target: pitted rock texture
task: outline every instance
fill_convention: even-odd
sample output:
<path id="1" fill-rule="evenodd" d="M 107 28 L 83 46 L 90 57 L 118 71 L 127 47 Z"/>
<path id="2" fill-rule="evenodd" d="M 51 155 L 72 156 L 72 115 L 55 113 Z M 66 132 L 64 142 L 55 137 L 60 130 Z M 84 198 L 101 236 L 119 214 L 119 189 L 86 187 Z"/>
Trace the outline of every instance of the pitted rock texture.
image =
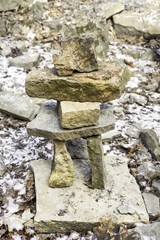
<path id="1" fill-rule="evenodd" d="M 37 97 L 41 98 L 54 99 L 59 101 L 63 101 L 96 102 L 104 102 L 119 98 L 125 85 L 130 78 L 130 72 L 126 66 L 121 62 L 111 61 L 109 62 L 100 62 L 98 71 L 87 73 L 75 73 L 71 76 L 65 77 L 60 77 L 45 69 L 34 70 L 29 73 L 26 80 L 26 86 L 25 84 L 27 94 L 32 97 Z"/>
<path id="2" fill-rule="evenodd" d="M 98 65 L 95 53 L 94 45 L 94 41 L 93 38 L 89 37 L 81 38 L 83 37 L 72 37 L 72 38 L 65 40 L 64 39 L 61 43 L 61 50 L 60 54 L 54 54 L 53 57 L 54 65 L 57 72 L 59 76 L 63 76 L 72 75 L 73 71 L 84 72 L 90 72 L 98 69 Z"/>
<path id="3" fill-rule="evenodd" d="M 49 186 L 55 188 L 69 187 L 70 186 L 73 184 L 73 177 L 74 179 L 73 172 L 73 163 L 71 158 L 66 148 L 65 143 L 66 142 L 58 141 L 54 141 L 55 147 L 55 153 L 53 162 L 52 167 L 52 171 L 49 180 Z"/>
<path id="4" fill-rule="evenodd" d="M 86 126 L 96 125 L 98 123 L 100 111 L 100 103 L 95 103 L 87 102 L 83 103 L 66 101 L 63 101 L 59 103 L 59 114 L 61 125 L 64 128 L 72 129 L 81 127 Z"/>

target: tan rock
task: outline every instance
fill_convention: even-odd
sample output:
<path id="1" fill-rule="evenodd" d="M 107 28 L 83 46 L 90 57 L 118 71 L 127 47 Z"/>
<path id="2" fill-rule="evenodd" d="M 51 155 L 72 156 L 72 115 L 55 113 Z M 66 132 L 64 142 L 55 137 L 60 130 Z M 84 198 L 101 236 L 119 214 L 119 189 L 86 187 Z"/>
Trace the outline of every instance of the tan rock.
<path id="1" fill-rule="evenodd" d="M 73 71 L 86 72 L 90 72 L 98 69 L 98 65 L 95 54 L 94 45 L 94 40 L 90 37 L 86 37 L 84 38 L 76 36 L 78 37 L 73 37 L 68 39 L 61 42 L 61 50 L 60 54 L 54 55 L 53 56 L 53 57 L 55 68 L 59 76 L 63 76 L 72 75 Z"/>
<path id="2" fill-rule="evenodd" d="M 73 172 L 73 163 L 71 158 L 66 148 L 65 143 L 66 142 L 60 141 L 54 141 L 55 147 L 55 151 L 54 160 L 52 166 L 52 171 L 49 180 L 49 186 L 55 188 L 69 187 L 70 186 L 73 184 L 73 177 L 74 179 Z"/>
<path id="3" fill-rule="evenodd" d="M 59 103 L 59 114 L 61 125 L 64 128 L 72 129 L 81 127 L 86 126 L 96 125 L 98 123 L 100 112 L 100 104 L 98 103 L 87 102 L 83 103 L 66 101 L 63 101 Z"/>
<path id="4" fill-rule="evenodd" d="M 27 77 L 26 84 L 26 91 L 29 96 L 34 97 L 53 99 L 60 101 L 98 102 L 104 102 L 119 98 L 124 87 L 130 77 L 130 72 L 127 67 L 119 62 L 109 61 L 111 62 L 101 62 L 100 66 L 98 71 L 87 73 L 75 73 L 71 76 L 65 77 L 60 77 L 52 73 L 48 70 L 44 69 L 34 70 L 29 73 Z"/>

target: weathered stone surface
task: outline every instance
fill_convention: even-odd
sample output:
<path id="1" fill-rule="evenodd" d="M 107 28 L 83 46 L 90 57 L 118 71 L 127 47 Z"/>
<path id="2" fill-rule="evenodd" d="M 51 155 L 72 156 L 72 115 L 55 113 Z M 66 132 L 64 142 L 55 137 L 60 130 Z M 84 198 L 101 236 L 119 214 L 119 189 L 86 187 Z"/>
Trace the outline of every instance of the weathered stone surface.
<path id="1" fill-rule="evenodd" d="M 54 141 L 55 146 L 55 150 L 54 159 L 53 161 L 51 174 L 49 180 L 49 186 L 55 188 L 59 188 L 68 187 L 72 185 L 73 183 L 73 163 L 71 158 L 66 148 L 65 143 L 66 142 L 58 141 Z"/>
<path id="2" fill-rule="evenodd" d="M 157 222 L 149 224 L 145 224 L 135 227 L 137 228 L 135 228 L 130 231 L 133 231 L 137 233 L 138 233 L 139 240 L 148 240 L 146 239 L 150 240 L 154 239 L 156 240 L 160 239 L 160 222 Z"/>
<path id="3" fill-rule="evenodd" d="M 103 189 L 104 187 L 104 171 L 103 156 L 104 158 L 103 149 L 101 134 L 100 136 L 96 136 L 88 137 L 87 140 L 87 144 L 89 157 L 90 161 L 92 176 L 92 187 L 95 189 Z"/>
<path id="4" fill-rule="evenodd" d="M 155 132 L 151 129 L 145 129 L 143 130 L 142 130 L 140 135 L 141 139 L 141 140 L 144 145 L 148 150 L 151 154 L 154 159 L 157 160 L 159 159 L 160 158 L 160 154 L 159 141 L 158 137 Z M 157 158 L 158 156 L 158 159 Z"/>
<path id="5" fill-rule="evenodd" d="M 28 53 L 24 54 L 24 55 L 13 58 L 10 58 L 9 61 L 9 66 L 21 67 L 25 67 L 23 68 L 30 70 L 28 69 L 32 69 L 35 66 L 37 66 L 39 58 L 40 58 L 40 54 L 38 53 Z"/>
<path id="6" fill-rule="evenodd" d="M 94 46 L 94 42 L 92 38 L 90 37 L 84 37 L 86 38 L 78 37 L 74 37 L 69 39 L 68 39 L 61 42 L 61 50 L 60 54 L 54 54 L 53 57 L 54 65 L 57 72 L 59 76 L 63 76 L 72 75 L 73 71 L 84 72 L 90 72 L 98 69 L 98 65 L 95 54 Z"/>
<path id="7" fill-rule="evenodd" d="M 17 53 L 21 55 L 24 50 L 25 52 L 26 48 L 27 50 L 26 43 L 22 41 L 16 41 L 18 42 L 14 42 L 11 44 L 10 45 L 3 43 L 0 44 L 0 49 L 1 47 L 0 53 L 4 56 L 8 57 L 9 56 L 14 56 L 14 54 L 17 55 Z"/>
<path id="8" fill-rule="evenodd" d="M 5 166 L 2 162 L 0 162 L 0 177 L 1 179 L 6 172 L 7 172 L 7 168 Z M 1 157 L 0 159 L 1 160 Z"/>
<path id="9" fill-rule="evenodd" d="M 0 11 L 7 11 L 15 9 L 17 6 L 24 5 L 24 3 L 27 3 L 25 2 L 30 3 L 34 1 L 32 0 L 6 0 L 8 1 L 4 0 L 1 0 L 0 3 Z"/>
<path id="10" fill-rule="evenodd" d="M 145 163 L 141 163 L 143 164 L 137 168 L 137 175 L 139 175 L 139 177 L 144 177 L 144 178 L 149 180 L 152 179 L 160 177 L 160 167 L 155 167 L 152 162 L 143 162 Z"/>
<path id="11" fill-rule="evenodd" d="M 1 20 L 0 23 L 0 36 L 2 37 L 6 36 L 7 33 L 6 28 L 6 24 L 5 20 Z"/>
<path id="12" fill-rule="evenodd" d="M 115 223 L 122 223 L 131 224 L 142 221 L 147 223 L 148 217 L 140 191 L 134 177 L 129 172 L 126 159 L 118 156 L 106 156 L 104 159 L 105 189 L 104 190 L 92 189 L 88 188 L 85 183 L 86 175 L 88 175 L 88 169 L 86 165 L 86 160 L 82 161 L 78 160 L 74 162 L 74 181 L 71 187 L 63 189 L 50 188 L 48 185 L 48 179 L 50 172 L 51 162 L 44 160 L 32 161 L 31 165 L 33 169 L 35 177 L 36 197 L 37 204 L 36 205 L 36 215 L 34 221 L 36 230 L 43 232 L 66 232 L 71 229 L 78 231 L 85 231 L 90 230 L 99 223 L 100 218 L 106 220 L 112 218 Z M 125 205 L 131 205 L 135 212 L 134 214 L 120 214 L 117 209 L 122 203 Z M 41 173 L 43 168 L 43 174 Z"/>
<path id="13" fill-rule="evenodd" d="M 160 177 L 160 167 L 155 167 L 152 162 L 143 162 L 145 163 L 141 163 L 143 164 L 137 168 L 137 175 L 139 175 L 139 177 L 144 177 L 144 178 L 149 180 L 154 179 Z"/>
<path id="14" fill-rule="evenodd" d="M 146 208 L 150 218 L 153 220 L 157 217 L 158 217 L 160 213 L 160 209 L 159 198 L 156 196 L 150 193 L 144 193 L 142 194 L 146 207 Z"/>
<path id="15" fill-rule="evenodd" d="M 103 133 L 102 136 L 102 142 L 108 141 L 106 142 L 112 141 L 112 140 L 121 136 L 121 132 L 116 130 L 112 130 L 106 133 Z"/>
<path id="16" fill-rule="evenodd" d="M 159 197 L 160 195 L 160 179 L 154 179 L 152 183 L 152 186 L 155 191 L 158 195 Z"/>
<path id="17" fill-rule="evenodd" d="M 119 98 L 124 87 L 130 77 L 130 72 L 127 67 L 119 62 L 101 62 L 100 66 L 98 71 L 87 73 L 75 73 L 71 76 L 67 77 L 59 77 L 48 70 L 33 70 L 28 74 L 25 87 L 26 87 L 26 91 L 29 96 L 36 97 L 44 98 L 53 99 L 60 101 L 74 101 L 87 102 L 85 101 L 92 102 L 104 102 L 118 98 Z"/>
<path id="18" fill-rule="evenodd" d="M 104 3 L 106 4 L 101 4 L 102 11 L 101 9 L 100 15 L 102 18 L 106 18 L 107 19 L 116 14 L 124 10 L 124 5 L 120 3 L 107 3 L 109 4 Z"/>
<path id="19" fill-rule="evenodd" d="M 34 104 L 32 100 L 33 99 L 28 98 L 28 96 L 24 96 L 10 92 L 5 91 L 0 93 L 0 111 L 1 111 L 8 114 L 20 119 L 30 121 L 34 118 L 37 113 L 39 109 L 39 106 Z"/>
<path id="20" fill-rule="evenodd" d="M 114 16 L 113 15 L 114 25 L 115 29 L 117 33 L 122 34 L 134 35 L 143 36 L 148 38 L 155 37 L 160 37 L 160 15 L 159 10 L 154 10 L 154 12 L 150 9 L 148 10 L 147 8 L 147 10 L 139 12 L 133 11 L 123 12 Z"/>
<path id="21" fill-rule="evenodd" d="M 72 129 L 81 127 L 86 126 L 96 125 L 98 123 L 100 111 L 100 104 L 98 103 L 87 102 L 83 103 L 77 102 L 63 101 L 59 103 L 59 114 L 61 125 L 64 128 Z"/>
<path id="22" fill-rule="evenodd" d="M 82 138 L 77 138 L 75 139 L 66 141 L 66 146 L 68 151 L 72 158 L 73 159 L 87 159 L 89 158 L 88 153 L 86 139 Z"/>
<path id="23" fill-rule="evenodd" d="M 31 122 L 27 124 L 27 129 L 29 134 L 31 135 L 40 136 L 46 138 L 51 138 L 51 139 L 64 141 L 73 139 L 81 137 L 85 137 L 94 135 L 98 135 L 104 132 L 106 132 L 113 129 L 114 128 L 115 120 L 113 114 L 112 107 L 106 106 L 104 107 L 106 108 L 101 109 L 99 121 L 97 125 L 95 126 L 84 127 L 76 129 L 67 130 L 62 128 L 60 125 L 60 123 L 57 111 L 57 106 L 52 100 L 44 105 L 43 106 L 38 116 Z"/>

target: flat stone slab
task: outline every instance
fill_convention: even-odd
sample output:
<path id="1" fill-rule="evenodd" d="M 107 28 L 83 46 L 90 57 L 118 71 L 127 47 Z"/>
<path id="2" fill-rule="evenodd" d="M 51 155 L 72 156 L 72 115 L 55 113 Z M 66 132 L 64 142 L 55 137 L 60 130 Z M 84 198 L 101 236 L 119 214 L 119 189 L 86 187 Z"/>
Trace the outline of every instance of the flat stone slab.
<path id="1" fill-rule="evenodd" d="M 57 111 L 57 104 L 53 101 L 51 101 L 45 104 L 44 104 L 40 112 L 36 118 L 31 122 L 27 124 L 27 130 L 30 136 L 31 135 L 38 136 L 55 140 L 59 140 L 64 141 L 73 139 L 81 137 L 85 137 L 95 135 L 100 135 L 100 134 L 108 131 L 113 129 L 115 124 L 115 118 L 113 114 L 113 108 L 109 106 L 107 106 L 103 104 L 100 111 L 100 115 L 99 120 L 97 125 L 85 127 L 74 129 L 67 130 L 61 127 L 59 117 Z"/>
<path id="2" fill-rule="evenodd" d="M 114 26 L 115 30 L 120 34 L 128 34 L 141 36 L 153 38 L 160 37 L 160 13 L 158 7 L 156 8 L 158 9 L 148 9 L 140 12 L 139 10 L 137 11 L 129 11 L 123 12 L 114 16 L 113 15 Z"/>
<path id="3" fill-rule="evenodd" d="M 37 113 L 39 109 L 39 106 L 35 104 L 34 103 L 31 98 L 30 98 L 27 96 L 23 96 L 19 94 L 6 91 L 0 93 L 0 111 L 10 115 L 19 119 L 30 121 L 34 118 Z"/>
<path id="4" fill-rule="evenodd" d="M 95 125 L 98 123 L 100 111 L 100 103 L 92 102 L 83 102 L 85 103 L 67 101 L 63 101 L 59 103 L 59 114 L 61 125 L 64 128 L 72 129 L 81 127 L 86 126 Z"/>
<path id="5" fill-rule="evenodd" d="M 127 165 L 127 159 L 115 156 L 105 156 L 104 161 L 105 189 L 103 190 L 92 189 L 87 187 L 86 182 L 89 177 L 89 168 L 86 160 L 81 160 L 74 161 L 74 181 L 72 186 L 67 188 L 51 188 L 48 186 L 48 182 L 51 166 L 51 161 L 43 160 L 32 161 L 31 164 L 35 176 L 36 198 L 36 215 L 34 221 L 36 230 L 40 232 L 62 232 L 64 233 L 71 229 L 77 231 L 87 231 L 98 225 L 100 218 L 107 220 L 111 218 L 117 223 L 133 224 L 140 221 L 145 222 L 149 221 L 148 217 L 140 191 L 135 179 L 129 172 Z"/>
<path id="6" fill-rule="evenodd" d="M 130 72 L 127 67 L 123 64 L 117 61 L 112 61 L 108 62 L 104 61 L 99 63 L 99 67 L 98 71 L 93 71 L 89 73 L 75 73 L 71 76 L 59 76 L 53 73 L 46 69 L 33 70 L 29 73 L 27 77 L 25 86 L 27 94 L 32 97 L 37 97 L 41 98 L 54 99 L 58 101 L 64 101 L 87 102 L 104 102 L 112 100 L 120 97 L 122 91 L 125 85 L 128 81 L 130 77 Z"/>

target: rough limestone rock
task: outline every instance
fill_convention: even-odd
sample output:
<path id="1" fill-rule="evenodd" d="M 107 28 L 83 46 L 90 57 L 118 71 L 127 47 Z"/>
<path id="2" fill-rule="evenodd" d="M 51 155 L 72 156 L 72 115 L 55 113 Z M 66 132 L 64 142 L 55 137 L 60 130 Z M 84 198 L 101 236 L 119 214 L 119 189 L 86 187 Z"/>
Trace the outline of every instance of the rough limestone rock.
<path id="1" fill-rule="evenodd" d="M 38 53 L 29 53 L 29 52 L 25 54 L 24 55 L 13 58 L 10 58 L 9 61 L 9 66 L 21 67 L 25 67 L 24 68 L 29 70 L 36 66 L 37 66 L 40 56 L 40 54 Z"/>
<path id="2" fill-rule="evenodd" d="M 98 65 L 95 54 L 94 46 L 94 42 L 92 38 L 90 37 L 83 38 L 79 37 L 74 37 L 69 39 L 61 41 L 61 50 L 60 54 L 54 54 L 53 56 L 53 60 L 55 68 L 59 76 L 63 76 L 72 75 L 73 71 L 84 72 L 90 72 L 98 69 Z"/>
<path id="3" fill-rule="evenodd" d="M 140 134 L 141 140 L 144 145 L 148 150 L 151 154 L 152 156 L 155 160 L 159 160 L 160 158 L 160 151 L 159 140 L 157 134 L 151 129 L 145 129 L 143 130 L 142 130 Z"/>
<path id="4" fill-rule="evenodd" d="M 72 129 L 81 127 L 86 126 L 95 125 L 98 123 L 100 112 L 100 104 L 98 103 L 87 102 L 83 103 L 75 102 L 63 101 L 59 103 L 59 114 L 61 125 L 64 128 Z"/>
<path id="5" fill-rule="evenodd" d="M 88 153 L 86 139 L 82 138 L 77 138 L 75 139 L 66 141 L 66 146 L 68 151 L 72 158 L 73 159 L 87 159 L 89 158 Z"/>
<path id="6" fill-rule="evenodd" d="M 146 207 L 146 208 L 150 218 L 153 220 L 158 217 L 160 213 L 160 209 L 159 198 L 156 196 L 150 193 L 144 193 L 142 194 Z"/>
<path id="7" fill-rule="evenodd" d="M 82 127 L 83 128 L 73 129 L 67 130 L 62 128 L 60 125 L 59 117 L 57 111 L 57 106 L 55 102 L 51 101 L 43 105 L 43 106 L 40 112 L 36 118 L 31 122 L 27 124 L 27 128 L 28 132 L 30 135 L 39 136 L 46 138 L 51 138 L 51 139 L 64 141 L 73 139 L 81 137 L 85 137 L 95 135 L 99 135 L 104 132 L 106 132 L 113 129 L 114 128 L 115 120 L 112 107 L 108 106 L 104 106 L 104 107 L 100 112 L 100 116 L 98 124 L 94 126 Z"/>
<path id="8" fill-rule="evenodd" d="M 121 136 L 121 132 L 117 130 L 112 130 L 106 133 L 103 133 L 102 136 L 102 142 L 106 142 L 105 141 L 109 142 L 115 139 L 116 138 L 120 137 Z"/>
<path id="9" fill-rule="evenodd" d="M 8 1 L 4 0 L 1 0 L 0 3 L 0 12 L 3 11 L 7 11 L 15 9 L 17 6 L 24 5 L 24 3 L 31 3 L 34 1 L 32 0 L 6 0 Z"/>
<path id="10" fill-rule="evenodd" d="M 136 11 L 138 12 L 133 11 L 123 12 L 114 16 L 113 17 L 114 25 L 115 29 L 118 34 L 123 34 L 132 35 L 143 36 L 147 38 L 156 37 L 160 37 L 160 14 L 159 10 L 154 10 L 154 13 L 150 8 L 149 10 L 141 11 L 142 12 Z"/>
<path id="11" fill-rule="evenodd" d="M 55 188 L 59 188 L 68 187 L 72 185 L 74 176 L 73 175 L 73 163 L 71 158 L 66 148 L 65 143 L 66 142 L 58 141 L 54 141 L 55 147 L 55 153 L 53 162 L 52 167 L 52 171 L 49 180 L 49 186 Z"/>
<path id="12" fill-rule="evenodd" d="M 2 37 L 6 36 L 7 33 L 6 28 L 6 24 L 5 20 L 1 20 L 0 23 L 0 36 Z"/>
<path id="13" fill-rule="evenodd" d="M 144 178 L 149 180 L 153 179 L 158 178 L 160 177 L 160 167 L 155 166 L 157 167 L 155 167 L 152 162 L 143 162 L 145 163 L 141 163 L 143 164 L 137 168 L 137 177 L 144 177 Z"/>
<path id="14" fill-rule="evenodd" d="M 159 240 L 160 238 L 160 222 L 156 222 L 154 223 L 149 224 L 145 224 L 135 227 L 137 228 L 135 228 L 130 231 L 133 231 L 137 233 L 138 233 L 139 238 L 137 239 L 142 240 L 154 240 L 152 239 L 157 240 Z"/>
<path id="15" fill-rule="evenodd" d="M 104 156 L 103 149 L 101 134 L 100 136 L 96 136 L 88 137 L 87 139 L 87 143 L 88 151 L 90 162 L 92 174 L 92 187 L 95 189 L 103 189 L 104 187 L 104 165 L 103 154 Z"/>
<path id="16" fill-rule="evenodd" d="M 142 198 L 141 193 L 134 177 L 129 172 L 127 164 L 128 163 L 127 159 L 117 156 L 104 156 L 105 189 L 102 190 L 89 188 L 86 184 L 86 176 L 91 175 L 86 165 L 87 160 L 81 161 L 79 158 L 77 161 L 73 161 L 74 165 L 74 181 L 72 186 L 64 189 L 60 188 L 50 188 L 48 185 L 48 178 L 50 173 L 51 163 L 50 161 L 44 160 L 32 161 L 31 164 L 35 176 L 36 198 L 36 214 L 34 221 L 36 230 L 40 232 L 61 232 L 65 233 L 71 229 L 77 231 L 87 231 L 98 225 L 100 218 L 104 220 L 108 220 L 112 218 L 114 222 L 120 224 L 125 223 L 129 225 L 139 222 L 148 222 L 148 215 L 145 208 L 144 202 Z M 126 206 L 128 205 L 132 207 L 135 213 L 133 214 L 128 213 L 124 214 L 119 213 L 117 209 L 122 203 Z"/>
<path id="17" fill-rule="evenodd" d="M 119 62 L 114 62 L 101 62 L 98 71 L 87 73 L 75 73 L 71 76 L 65 77 L 60 77 L 52 73 L 48 70 L 44 69 L 34 70 L 29 73 L 26 80 L 26 91 L 29 96 L 36 97 L 44 98 L 53 99 L 60 101 L 64 101 L 97 102 L 104 102 L 119 98 L 125 85 L 130 77 L 130 72 L 127 67 Z"/>
<path id="18" fill-rule="evenodd" d="M 19 119 L 30 121 L 33 120 L 39 109 L 39 106 L 35 104 L 34 103 L 31 98 L 27 97 L 29 96 L 24 96 L 10 92 L 5 91 L 0 93 L 0 111 L 1 111 L 8 114 L 13 116 Z"/>
<path id="19" fill-rule="evenodd" d="M 102 11 L 101 9 L 100 15 L 101 17 L 107 19 L 120 12 L 124 10 L 124 5 L 120 3 L 107 3 L 109 4 L 104 3 L 106 4 L 101 4 Z"/>
<path id="20" fill-rule="evenodd" d="M 152 183 L 152 186 L 155 191 L 158 195 L 159 197 L 160 195 L 160 179 L 154 179 Z"/>

